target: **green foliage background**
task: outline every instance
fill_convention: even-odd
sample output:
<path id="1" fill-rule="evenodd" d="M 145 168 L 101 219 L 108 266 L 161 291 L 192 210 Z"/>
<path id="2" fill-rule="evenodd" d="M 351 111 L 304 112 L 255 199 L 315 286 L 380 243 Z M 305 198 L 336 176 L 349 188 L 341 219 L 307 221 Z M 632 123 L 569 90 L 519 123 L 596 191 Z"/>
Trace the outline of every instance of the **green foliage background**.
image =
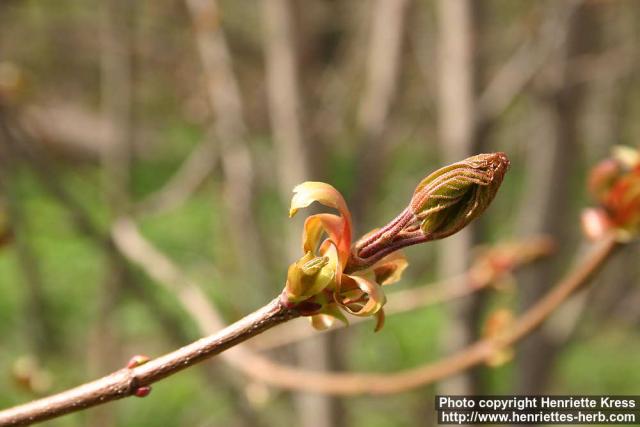
<path id="1" fill-rule="evenodd" d="M 19 164 L 10 184 L 20 208 L 22 238 L 35 252 L 54 334 L 48 338 L 50 351 L 37 355 L 29 317 L 25 278 L 12 245 L 0 249 L 0 407 L 6 407 L 38 397 L 15 382 L 10 374 L 16 359 L 32 354 L 52 377 L 50 392 L 78 384 L 95 376 L 88 360 L 90 331 L 100 302 L 99 289 L 107 274 L 103 250 L 88 237 L 78 233 L 63 206 L 47 192 L 30 168 Z M 224 24 L 243 87 L 252 132 L 250 142 L 261 178 L 255 197 L 255 214 L 264 238 L 256 240 L 269 261 L 269 273 L 258 283 L 248 283 L 242 271 L 253 260 L 238 258 L 230 248 L 219 171 L 178 209 L 139 220 L 144 234 L 194 278 L 199 281 L 230 322 L 254 309 L 281 290 L 287 262 L 282 256 L 283 237 L 300 233 L 287 222 L 287 200 L 279 196 L 275 183 L 272 145 L 264 103 L 260 47 L 259 16 L 254 7 L 223 0 Z M 202 102 L 201 75 L 189 23 L 180 2 L 140 2 L 137 9 L 136 110 L 138 123 L 153 129 L 154 145 L 135 158 L 131 192 L 137 201 L 161 187 L 206 134 L 202 123 L 185 113 L 187 101 Z M 96 113 L 99 103 L 99 42 L 95 27 L 99 2 L 15 0 L 0 5 L 0 60 L 15 63 L 25 72 L 27 83 L 22 104 L 70 100 Z M 632 314 L 613 312 L 604 317 L 587 311 L 572 340 L 561 351 L 554 369 L 549 394 L 638 394 L 640 340 L 636 307 L 626 308 Z M 361 233 L 392 218 L 407 202 L 417 181 L 441 164 L 435 142 L 433 92 L 429 87 L 416 94 L 425 82 L 413 61 L 403 70 L 398 112 L 394 112 L 394 143 L 386 160 L 381 186 L 371 198 L 373 207 L 357 230 Z M 236 425 L 238 396 L 223 375 L 213 383 L 198 366 L 157 384 L 149 398 L 123 400 L 109 405 L 121 426 L 167 426 Z M 371 324 L 353 326 L 343 333 L 341 356 L 350 371 L 394 371 L 444 357 L 440 342 L 450 332 L 447 307 L 431 306 L 418 311 L 389 317 L 383 331 L 374 335 Z M 155 306 L 165 307 L 191 339 L 197 338 L 196 327 L 171 296 L 153 284 L 144 273 L 134 268 L 131 276 L 146 292 L 142 300 L 126 289 L 120 300 L 112 327 L 123 346 L 122 366 L 130 354 L 158 355 L 177 347 L 154 315 Z M 525 135 L 532 126 L 514 129 L 515 124 L 526 122 L 535 106 L 531 99 L 520 99 L 507 112 L 485 148 L 509 152 L 513 165 L 495 202 L 483 218 L 487 243 L 518 237 L 518 216 L 522 206 L 529 152 L 516 137 Z M 342 399 L 347 425 L 384 427 L 413 425 L 428 415 L 436 389 L 429 387 L 391 397 L 362 397 Z M 109 207 L 103 195 L 100 166 L 95 163 L 52 154 L 49 160 L 59 174 L 60 182 L 107 232 Z M 332 141 L 319 141 L 326 153 L 319 179 L 332 183 L 350 199 L 358 189 L 353 187 L 358 162 L 354 131 L 348 127 Z M 265 425 L 298 426 L 290 393 L 269 388 L 267 401 L 251 408 Z M 438 243 L 409 249 L 410 267 L 398 290 L 435 281 Z M 566 177 L 573 185 L 573 219 L 588 202 L 583 186 L 587 170 L 603 150 L 585 136 L 583 162 L 576 175 Z M 489 395 L 514 392 L 514 365 L 482 370 Z M 506 1 L 487 1 L 495 25 L 517 22 L 533 5 Z M 636 73 L 626 76 L 628 117 L 640 108 L 637 79 Z M 88 410 L 47 423 L 63 427 L 87 425 Z M 431 2 L 422 1 L 412 24 L 417 27 L 433 19 Z M 622 126 L 620 142 L 634 143 L 638 131 L 632 120 Z M 492 29 L 495 48 L 487 56 L 498 57 L 510 49 L 506 41 L 497 40 L 500 29 Z M 490 295 L 496 306 L 517 306 L 518 295 Z M 355 94 L 346 91 L 344 102 L 352 117 Z M 610 273 L 605 271 L 594 286 L 605 287 Z M 637 4 L 612 2 L 637 14 Z M 359 90 L 357 76 L 347 76 L 346 83 L 355 82 L 353 92 Z M 213 360 L 220 372 L 230 369 Z M 317 19 L 320 34 L 325 20 Z M 576 220 L 567 224 L 578 232 Z M 310 10 L 327 8 L 314 3 Z"/>

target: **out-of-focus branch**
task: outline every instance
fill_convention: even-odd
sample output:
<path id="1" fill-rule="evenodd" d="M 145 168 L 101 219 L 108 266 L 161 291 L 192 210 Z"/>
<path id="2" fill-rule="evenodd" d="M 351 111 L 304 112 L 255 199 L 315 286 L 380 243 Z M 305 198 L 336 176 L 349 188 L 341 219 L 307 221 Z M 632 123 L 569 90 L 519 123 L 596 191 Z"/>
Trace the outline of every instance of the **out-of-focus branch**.
<path id="1" fill-rule="evenodd" d="M 281 194 L 288 198 L 293 187 L 307 178 L 308 170 L 308 161 L 305 147 L 299 77 L 296 59 L 296 48 L 294 44 L 294 33 L 292 12 L 288 0 L 264 0 L 263 5 L 263 11 L 265 31 L 265 52 L 267 72 L 267 86 L 269 105 L 269 112 L 278 162 L 280 166 L 278 171 Z"/>
<path id="2" fill-rule="evenodd" d="M 59 177 L 56 173 L 44 159 L 38 147 L 33 145 L 29 137 L 22 132 L 19 126 L 8 126 L 4 116 L 0 115 L 0 129 L 4 131 L 2 136 L 9 143 L 6 149 L 12 151 L 22 160 L 30 164 L 32 170 L 46 189 L 65 209 L 70 216 L 74 227 L 83 235 L 88 237 L 102 248 L 107 257 L 111 258 L 122 257 L 110 234 L 106 234 L 97 226 L 83 206 L 78 203 L 61 185 Z M 246 420 L 247 425 L 255 426 L 260 425 L 243 401 L 241 397 L 233 401 L 238 405 L 240 413 Z M 167 325 L 167 318 L 155 307 L 151 307 L 151 311 L 158 317 L 163 326 Z M 175 339 L 176 325 L 164 329 Z M 221 320 L 218 325 L 210 326 L 212 332 L 225 327 Z M 212 377 L 220 379 L 220 374 L 211 369 L 206 372 Z M 136 291 L 141 289 L 141 285 L 133 281 L 128 284 Z M 136 294 L 142 299 L 144 303 L 149 304 L 149 299 L 142 294 Z M 235 381 L 234 377 L 229 377 L 229 381 Z M 235 393 L 241 393 L 241 388 Z"/>
<path id="3" fill-rule="evenodd" d="M 135 209 L 137 214 L 143 215 L 162 212 L 176 208 L 187 200 L 205 180 L 214 168 L 217 151 L 215 146 L 212 142 L 207 140 L 195 147 L 188 157 L 162 188 L 147 196 L 145 199 L 138 203 Z"/>
<path id="4" fill-rule="evenodd" d="M 70 103 L 55 102 L 48 105 L 30 106 L 26 107 L 22 110 L 20 119 L 24 127 L 31 133 L 37 133 L 44 144 L 53 151 L 62 153 L 70 157 L 96 161 L 114 139 L 113 123 L 102 115 Z"/>
<path id="5" fill-rule="evenodd" d="M 102 113 L 89 109 L 80 103 L 69 100 L 47 100 L 41 103 L 21 106 L 19 113 L 19 121 L 26 131 L 33 135 L 37 136 L 37 144 L 46 147 L 47 151 L 63 157 L 84 162 L 97 162 L 104 151 L 108 149 L 117 134 L 112 121 Z M 137 154 L 144 155 L 154 148 L 161 139 L 160 131 L 153 127 L 148 127 L 139 122 L 134 124 L 134 132 L 133 151 Z"/>
<path id="6" fill-rule="evenodd" d="M 534 271 L 527 272 L 520 278 L 525 285 L 519 303 L 525 308 L 537 301 L 559 277 L 560 260 L 569 259 L 577 244 L 576 228 L 571 226 L 575 221 L 575 207 L 569 200 L 575 189 L 566 178 L 579 170 L 582 139 L 580 124 L 581 111 L 586 107 L 587 87 L 573 85 L 570 78 L 569 61 L 577 55 L 587 54 L 596 46 L 599 35 L 599 15 L 591 2 L 572 1 L 563 3 L 567 21 L 567 30 L 560 33 L 559 47 L 553 51 L 553 59 L 536 82 L 535 92 L 541 102 L 534 112 L 539 115 L 535 136 L 529 138 L 529 153 L 535 153 L 531 160 L 527 178 L 528 188 L 522 201 L 523 208 L 518 229 L 527 232 L 543 232 L 557 236 L 559 245 L 558 257 L 545 261 Z M 554 346 L 554 339 L 548 336 L 543 329 L 533 334 L 520 346 L 517 359 L 517 391 L 526 394 L 536 394 L 545 389 L 550 379 L 551 368 L 558 348 Z"/>
<path id="7" fill-rule="evenodd" d="M 621 78 L 636 70 L 635 65 L 636 61 L 633 53 L 636 51 L 629 41 L 629 46 L 616 47 L 600 54 L 584 54 L 568 60 L 568 74 L 567 78 L 570 84 L 579 84 L 599 79 L 608 80 L 613 80 Z"/>
<path id="8" fill-rule="evenodd" d="M 448 302 L 487 289 L 490 285 L 498 283 L 515 270 L 552 253 L 555 246 L 551 238 L 541 236 L 524 240 L 520 242 L 499 244 L 486 250 L 466 273 L 431 284 L 425 285 L 410 289 L 390 293 L 385 308 L 386 316 L 420 309 L 429 306 Z M 287 345 L 317 335 L 318 331 L 309 328 L 308 322 L 303 319 L 299 319 L 284 324 L 262 334 L 250 342 L 250 347 L 261 351 Z M 325 332 L 335 331 L 344 328 L 344 323 L 337 322 Z M 350 325 L 359 324 L 369 319 L 361 317 L 356 317 L 350 320 Z"/>
<path id="9" fill-rule="evenodd" d="M 145 239 L 131 220 L 125 219 L 120 219 L 115 224 L 112 231 L 112 238 L 117 249 L 130 261 L 142 268 L 158 284 L 175 296 L 186 310 L 193 318 L 201 331 L 212 331 L 223 328 L 225 324 L 217 312 L 213 310 L 208 302 L 208 297 L 196 283 L 190 279 L 168 258 L 160 252 Z"/>
<path id="10" fill-rule="evenodd" d="M 201 339 L 170 353 L 152 360 L 136 367 L 126 367 L 100 379 L 50 397 L 38 400 L 0 412 L 0 426 L 12 426 L 27 425 L 133 395 L 140 389 L 212 357 L 254 336 L 271 327 L 295 317 L 296 313 L 283 307 L 278 297 L 268 304 L 217 333 Z"/>
<path id="11" fill-rule="evenodd" d="M 568 22 L 572 15 L 583 0 L 558 3 L 557 7 L 549 7 L 539 31 L 539 35 L 531 38 L 521 45 L 498 71 L 478 99 L 476 120 L 481 124 L 493 120 L 508 108 L 525 87 L 540 71 L 545 64 L 554 56 L 555 52 L 563 47 L 566 39 L 569 26 Z"/>
<path id="12" fill-rule="evenodd" d="M 392 101 L 395 97 L 400 61 L 404 24 L 410 0 L 395 1 L 377 0 L 373 8 L 366 72 L 366 86 L 359 105 L 358 116 L 358 124 L 367 140 L 377 140 L 385 129 Z"/>
<path id="13" fill-rule="evenodd" d="M 260 235 L 252 213 L 254 178 L 253 162 L 247 141 L 247 133 L 243 115 L 243 106 L 238 82 L 232 68 L 232 63 L 225 35 L 221 27 L 220 9 L 216 0 L 185 0 L 193 25 L 196 42 L 206 81 L 208 97 L 214 116 L 213 130 L 220 145 L 219 154 L 222 162 L 224 177 L 224 190 L 229 222 L 233 230 L 231 234 L 238 253 L 251 260 L 256 277 L 264 277 L 265 267 L 264 259 L 255 242 L 256 237 Z"/>

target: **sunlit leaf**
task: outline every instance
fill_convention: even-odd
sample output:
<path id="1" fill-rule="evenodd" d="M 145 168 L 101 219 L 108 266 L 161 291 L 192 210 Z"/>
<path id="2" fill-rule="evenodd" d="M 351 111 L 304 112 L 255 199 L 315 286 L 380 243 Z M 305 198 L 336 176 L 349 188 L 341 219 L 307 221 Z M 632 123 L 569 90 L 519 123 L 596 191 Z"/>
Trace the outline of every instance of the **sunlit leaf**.
<path id="1" fill-rule="evenodd" d="M 337 246 L 341 240 L 344 227 L 344 219 L 335 215 L 326 213 L 309 216 L 305 221 L 302 242 L 303 251 L 305 252 L 318 250 L 323 233 L 326 233 L 330 240 Z"/>
<path id="2" fill-rule="evenodd" d="M 345 265 L 349 255 L 351 240 L 351 216 L 343 197 L 333 186 L 325 183 L 308 181 L 299 185 L 294 188 L 294 195 L 292 199 L 289 215 L 294 216 L 299 209 L 307 207 L 311 204 L 316 201 L 326 206 L 338 210 L 343 220 L 341 230 L 336 230 L 334 221 L 329 219 L 325 232 L 333 234 L 332 239 L 337 246 L 339 255 L 342 265 Z"/>

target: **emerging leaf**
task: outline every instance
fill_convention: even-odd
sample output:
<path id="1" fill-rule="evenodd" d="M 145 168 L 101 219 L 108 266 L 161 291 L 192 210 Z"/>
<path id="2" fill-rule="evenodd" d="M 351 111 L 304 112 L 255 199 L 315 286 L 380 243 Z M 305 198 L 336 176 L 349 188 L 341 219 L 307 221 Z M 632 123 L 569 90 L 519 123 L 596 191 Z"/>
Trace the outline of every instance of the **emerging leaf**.
<path id="1" fill-rule="evenodd" d="M 335 279 L 337 268 L 337 257 L 335 250 L 326 256 L 316 256 L 311 252 L 307 252 L 304 256 L 294 263 L 290 265 L 287 276 L 286 289 L 287 298 L 291 302 L 298 302 L 309 298 L 323 291 Z"/>
<path id="2" fill-rule="evenodd" d="M 307 207 L 316 201 L 326 206 L 338 210 L 340 217 L 329 214 L 314 215 L 308 218 L 305 227 L 305 233 L 303 237 L 303 250 L 308 251 L 310 247 L 317 244 L 322 231 L 326 232 L 337 248 L 341 265 L 345 265 L 349 253 L 351 241 L 351 216 L 344 199 L 338 190 L 327 183 L 307 181 L 295 187 L 289 213 L 290 218 L 296 214 L 299 209 Z"/>

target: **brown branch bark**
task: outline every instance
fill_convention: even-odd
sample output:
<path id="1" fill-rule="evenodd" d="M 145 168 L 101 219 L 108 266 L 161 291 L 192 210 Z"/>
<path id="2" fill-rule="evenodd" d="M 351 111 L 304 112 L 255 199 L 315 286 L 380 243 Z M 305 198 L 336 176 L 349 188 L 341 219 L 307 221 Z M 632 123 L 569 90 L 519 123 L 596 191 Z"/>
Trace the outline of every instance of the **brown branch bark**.
<path id="1" fill-rule="evenodd" d="M 131 369 L 126 367 L 100 379 L 53 396 L 0 412 L 0 426 L 20 426 L 42 421 L 132 395 L 139 388 L 153 383 L 212 357 L 256 335 L 269 328 L 297 316 L 294 312 L 283 307 L 278 298 L 261 308 L 217 333 L 194 342 L 173 352 L 152 360 L 138 367 Z"/>

